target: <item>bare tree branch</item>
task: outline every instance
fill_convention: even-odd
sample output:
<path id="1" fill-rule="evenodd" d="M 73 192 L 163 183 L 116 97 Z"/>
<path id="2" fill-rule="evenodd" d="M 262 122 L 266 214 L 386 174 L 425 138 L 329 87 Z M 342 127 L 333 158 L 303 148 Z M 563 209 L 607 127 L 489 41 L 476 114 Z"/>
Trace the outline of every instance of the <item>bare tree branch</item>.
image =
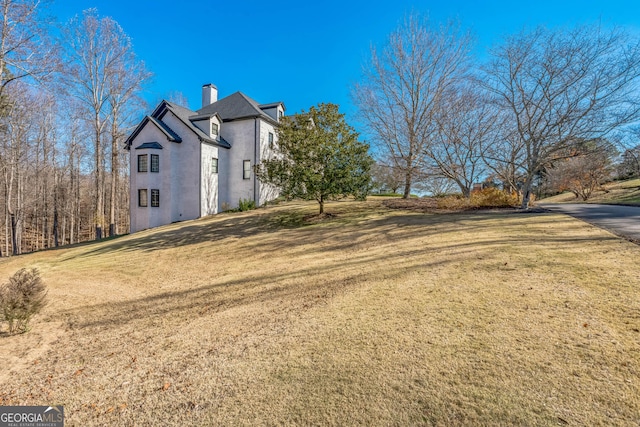
<path id="1" fill-rule="evenodd" d="M 524 32 L 506 39 L 504 43 L 492 51 L 492 61 L 485 68 L 484 86 L 493 94 L 496 103 L 505 115 L 507 129 L 504 134 L 510 150 L 510 159 L 503 157 L 497 161 L 510 161 L 512 168 L 519 169 L 522 175 L 523 209 L 528 207 L 533 180 L 544 168 L 580 141 L 600 139 L 640 119 L 640 104 L 638 100 L 638 84 L 640 80 L 640 44 L 621 29 L 607 31 L 599 27 L 584 26 L 568 31 L 539 28 L 529 33 Z"/>
<path id="2" fill-rule="evenodd" d="M 359 108 L 360 117 L 367 126 L 382 157 L 392 160 L 396 168 L 404 173 L 404 198 L 409 197 L 414 177 L 421 171 L 426 170 L 426 153 L 437 129 L 435 116 L 447 92 L 468 71 L 471 34 L 462 32 L 456 24 L 452 23 L 436 28 L 430 27 L 429 22 L 418 15 L 411 15 L 390 36 L 387 44 L 380 54 L 372 47 L 371 61 L 365 69 L 363 81 L 354 87 L 353 97 Z"/>

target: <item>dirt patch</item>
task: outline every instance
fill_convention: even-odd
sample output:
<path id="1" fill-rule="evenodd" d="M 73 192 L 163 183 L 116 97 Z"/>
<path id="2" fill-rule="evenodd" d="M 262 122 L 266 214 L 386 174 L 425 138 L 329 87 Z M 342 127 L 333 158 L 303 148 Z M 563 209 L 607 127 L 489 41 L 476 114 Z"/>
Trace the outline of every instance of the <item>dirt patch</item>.
<path id="1" fill-rule="evenodd" d="M 313 224 L 318 223 L 336 218 L 338 214 L 336 214 L 325 212 L 326 213 L 318 214 L 313 214 L 307 215 L 303 217 L 304 222 L 307 223 Z"/>

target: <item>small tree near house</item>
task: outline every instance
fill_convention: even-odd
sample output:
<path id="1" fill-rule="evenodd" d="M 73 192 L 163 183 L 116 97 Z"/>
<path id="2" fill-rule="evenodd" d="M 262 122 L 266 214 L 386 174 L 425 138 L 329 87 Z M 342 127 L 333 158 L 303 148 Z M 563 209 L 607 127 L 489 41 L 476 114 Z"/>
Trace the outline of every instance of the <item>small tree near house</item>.
<path id="1" fill-rule="evenodd" d="M 325 201 L 335 198 L 349 196 L 360 198 L 366 197 L 370 188 L 370 172 L 373 161 L 368 152 L 368 145 L 358 141 L 358 133 L 347 124 L 337 105 L 329 103 L 322 103 L 294 116 L 284 117 L 277 130 L 278 138 L 276 154 L 273 158 L 265 160 L 255 169 L 260 180 L 278 187 L 282 195 L 288 198 L 299 198 L 309 200 L 316 200 L 319 204 L 319 213 L 323 215 Z"/>

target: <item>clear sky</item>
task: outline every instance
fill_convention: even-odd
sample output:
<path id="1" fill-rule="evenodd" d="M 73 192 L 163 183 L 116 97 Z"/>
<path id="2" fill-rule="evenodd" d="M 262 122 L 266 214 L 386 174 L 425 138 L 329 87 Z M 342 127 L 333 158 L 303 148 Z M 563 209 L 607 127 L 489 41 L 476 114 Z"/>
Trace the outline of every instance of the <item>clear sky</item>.
<path id="1" fill-rule="evenodd" d="M 191 109 L 200 109 L 201 85 L 212 82 L 218 87 L 220 98 L 240 90 L 260 103 L 283 101 L 289 114 L 322 102 L 336 102 L 349 117 L 355 110 L 349 99 L 350 86 L 359 78 L 372 44 L 380 47 L 391 32 L 411 10 L 426 14 L 437 24 L 453 17 L 476 34 L 480 54 L 507 34 L 518 32 L 523 28 L 544 25 L 552 27 L 599 22 L 607 26 L 620 25 L 638 31 L 640 27 L 640 0 L 494 0 L 439 0 L 413 1 L 405 0 L 369 1 L 331 0 L 306 2 L 286 0 L 172 0 L 53 0 L 49 13 L 63 22 L 87 8 L 96 7 L 100 15 L 113 17 L 132 39 L 136 53 L 154 75 L 147 87 L 146 99 L 153 105 L 173 92 L 180 92 L 188 98 Z"/>

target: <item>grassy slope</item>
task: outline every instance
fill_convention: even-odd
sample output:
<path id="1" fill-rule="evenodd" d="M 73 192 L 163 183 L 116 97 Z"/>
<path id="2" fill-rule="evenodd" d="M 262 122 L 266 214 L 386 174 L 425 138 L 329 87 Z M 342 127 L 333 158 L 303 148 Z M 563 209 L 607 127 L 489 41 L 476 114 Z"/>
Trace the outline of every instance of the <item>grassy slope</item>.
<path id="1" fill-rule="evenodd" d="M 0 377 L 0 404 L 64 404 L 68 426 L 109 425 L 251 425 L 262 424 L 425 425 L 636 425 L 640 420 L 640 248 L 582 222 L 554 214 L 481 213 L 458 215 L 426 215 L 384 209 L 378 202 L 330 204 L 327 209 L 339 215 L 330 221 L 297 228 L 303 215 L 315 209 L 313 205 L 299 204 L 172 225 L 106 242 L 12 258 L 0 263 L 0 276 L 6 277 L 21 266 L 39 266 L 50 289 L 51 303 L 28 335 L 0 338 L 0 363 L 9 366 Z"/>
<path id="2" fill-rule="evenodd" d="M 596 191 L 587 203 L 599 203 L 618 204 L 635 205 L 640 206 L 640 179 L 634 179 L 625 181 L 618 181 L 606 184 L 604 186 L 608 191 Z M 562 203 L 584 203 L 580 198 L 576 198 L 574 194 L 567 192 L 541 200 L 541 202 Z"/>

